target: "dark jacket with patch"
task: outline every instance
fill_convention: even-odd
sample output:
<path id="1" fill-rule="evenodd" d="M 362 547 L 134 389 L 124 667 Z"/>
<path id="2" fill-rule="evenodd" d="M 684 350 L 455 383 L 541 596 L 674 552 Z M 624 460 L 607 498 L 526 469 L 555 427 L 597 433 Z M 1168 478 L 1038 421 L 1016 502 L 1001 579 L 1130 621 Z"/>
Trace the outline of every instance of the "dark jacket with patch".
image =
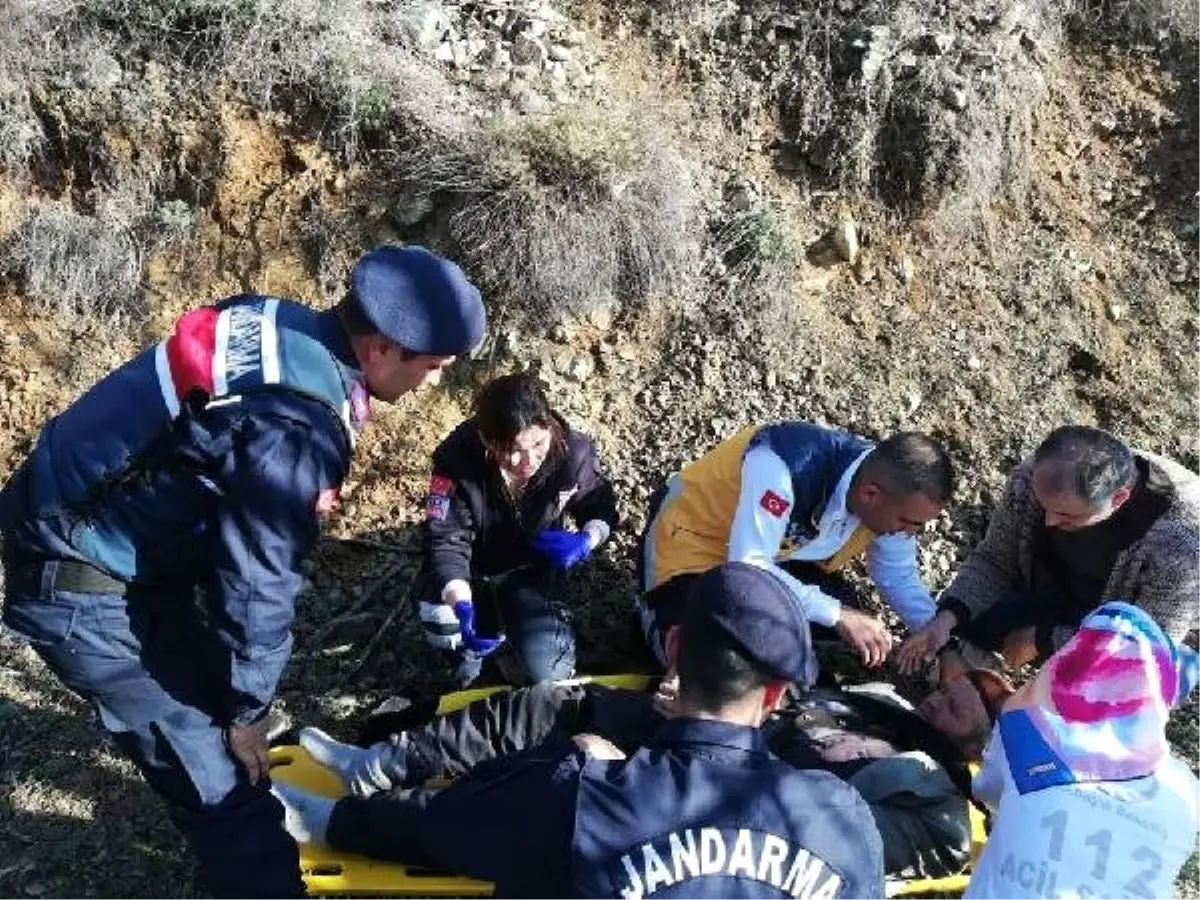
<path id="1" fill-rule="evenodd" d="M 664 722 L 627 760 L 593 760 L 561 732 L 530 748 L 484 760 L 449 788 L 342 798 L 333 810 L 328 837 L 333 848 L 493 881 L 497 897 L 884 897 L 881 839 L 865 802 L 854 789 L 827 772 L 798 770 L 771 755 L 761 731 L 725 722 L 677 717 Z"/>
<path id="2" fill-rule="evenodd" d="M 320 498 L 334 494 L 346 475 L 360 421 L 350 418 L 351 397 L 367 398 L 353 350 L 334 312 L 319 313 L 291 301 L 245 294 L 186 314 L 166 339 L 112 372 L 43 428 L 33 452 L 0 491 L 0 522 L 7 564 L 35 570 L 48 560 L 72 560 L 146 589 L 199 585 L 203 590 L 208 621 L 223 648 L 213 670 L 227 673 L 228 683 L 220 694 L 222 723 L 244 724 L 263 715 L 291 651 L 295 599 L 303 584 L 300 563 L 318 541 Z M 11 592 L 5 622 L 19 633 L 29 635 L 17 622 Z"/>
<path id="3" fill-rule="evenodd" d="M 530 549 L 530 542 L 541 529 L 561 528 L 567 515 L 579 526 L 598 519 L 615 528 L 617 521 L 615 493 L 607 477 L 602 473 L 595 445 L 589 436 L 572 429 L 560 419 L 565 442 L 553 449 L 517 501 L 511 495 L 496 464 L 488 457 L 473 419 L 460 424 L 435 450 L 424 532 L 426 568 L 433 582 L 430 586 L 438 593 L 451 580 L 498 573 L 524 564 L 545 565 L 544 560 Z"/>

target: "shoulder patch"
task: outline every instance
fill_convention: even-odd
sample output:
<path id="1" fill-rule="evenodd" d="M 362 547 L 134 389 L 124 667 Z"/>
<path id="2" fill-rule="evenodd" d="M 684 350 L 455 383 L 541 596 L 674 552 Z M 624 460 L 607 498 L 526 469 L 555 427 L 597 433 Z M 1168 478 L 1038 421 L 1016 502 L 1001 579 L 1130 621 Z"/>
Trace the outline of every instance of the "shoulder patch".
<path id="1" fill-rule="evenodd" d="M 426 511 L 427 520 L 442 521 L 446 519 L 449 511 L 450 499 L 446 494 L 430 494 L 427 502 Z"/>
<path id="2" fill-rule="evenodd" d="M 451 479 L 439 474 L 435 474 L 431 476 L 429 491 L 430 495 L 435 496 L 448 496 L 451 492 L 453 488 L 453 483 Z"/>
<path id="3" fill-rule="evenodd" d="M 760 499 L 760 505 L 771 515 L 777 518 L 782 517 L 791 505 L 789 501 L 785 499 L 772 490 L 766 490 Z"/>

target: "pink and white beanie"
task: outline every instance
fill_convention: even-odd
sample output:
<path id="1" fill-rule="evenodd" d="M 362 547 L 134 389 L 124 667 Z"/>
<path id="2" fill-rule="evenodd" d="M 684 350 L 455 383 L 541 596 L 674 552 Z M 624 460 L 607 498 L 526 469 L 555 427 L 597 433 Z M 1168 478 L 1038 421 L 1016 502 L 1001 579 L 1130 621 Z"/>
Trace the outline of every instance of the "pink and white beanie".
<path id="1" fill-rule="evenodd" d="M 1189 647 L 1176 644 L 1146 612 L 1127 602 L 1107 602 L 1088 615 L 1073 638 L 1049 659 L 1013 709 L 1003 712 L 997 724 L 1015 783 L 1022 794 L 1058 784 L 1136 779 L 1152 773 L 1170 752 L 1164 729 L 1171 710 L 1186 698 L 1196 684 L 1200 668 L 1200 655 Z"/>

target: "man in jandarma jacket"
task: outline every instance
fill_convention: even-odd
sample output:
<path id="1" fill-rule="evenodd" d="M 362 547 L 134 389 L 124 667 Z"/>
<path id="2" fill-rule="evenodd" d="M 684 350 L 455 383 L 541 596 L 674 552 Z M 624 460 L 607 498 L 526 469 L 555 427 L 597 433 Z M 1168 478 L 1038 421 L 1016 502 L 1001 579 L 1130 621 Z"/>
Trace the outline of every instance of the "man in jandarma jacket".
<path id="1" fill-rule="evenodd" d="M 884 896 L 883 843 L 866 802 L 856 790 L 828 772 L 797 769 L 772 755 L 760 727 L 782 701 L 789 683 L 808 688 L 818 674 L 806 619 L 785 584 L 772 573 L 746 562 L 723 563 L 691 581 L 682 620 L 666 636 L 667 655 L 678 674 L 678 695 L 672 712 L 629 757 L 601 736 L 552 733 L 544 742 L 512 754 L 483 761 L 447 789 L 419 788 L 397 798 L 384 793 L 329 800 L 279 781 L 273 788 L 288 806 L 287 826 L 298 840 L 492 881 L 500 897 L 768 897 L 827 898 Z"/>
<path id="2" fill-rule="evenodd" d="M 481 341 L 486 322 L 480 294 L 456 265 L 420 247 L 384 247 L 365 254 L 352 270 L 348 294 L 336 308 L 322 313 L 288 300 L 259 295 L 240 295 L 183 315 L 167 338 L 115 370 L 44 427 L 30 456 L 0 491 L 6 605 L 3 624 L 30 643 L 61 681 L 93 704 L 104 727 L 159 794 L 196 855 L 204 888 L 218 896 L 303 896 L 296 846 L 282 827 L 282 810 L 269 792 L 265 717 L 291 650 L 294 603 L 302 582 L 300 563 L 316 544 L 320 515 L 335 507 L 357 436 L 369 417 L 369 397 L 392 403 L 406 392 L 438 381 L 445 366 Z"/>

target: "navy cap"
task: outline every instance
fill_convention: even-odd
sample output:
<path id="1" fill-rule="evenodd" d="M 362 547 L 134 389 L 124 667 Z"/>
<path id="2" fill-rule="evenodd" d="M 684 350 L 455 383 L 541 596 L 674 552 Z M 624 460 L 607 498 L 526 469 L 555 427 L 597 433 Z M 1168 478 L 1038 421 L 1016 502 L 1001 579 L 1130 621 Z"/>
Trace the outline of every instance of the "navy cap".
<path id="1" fill-rule="evenodd" d="M 451 356 L 468 351 L 481 342 L 486 326 L 486 316 L 479 291 L 457 265 L 422 247 L 383 246 L 365 254 L 353 268 L 350 278 L 351 288 L 367 318 L 382 335 L 407 350 L 424 355 Z"/>
<path id="2" fill-rule="evenodd" d="M 707 571 L 692 582 L 689 598 L 685 606 L 685 616 L 703 617 L 715 623 L 745 655 L 782 680 L 795 682 L 804 687 L 810 687 L 816 680 L 818 668 L 812 647 L 808 621 L 791 593 L 779 578 L 765 569 L 744 562 L 728 562 Z"/>

